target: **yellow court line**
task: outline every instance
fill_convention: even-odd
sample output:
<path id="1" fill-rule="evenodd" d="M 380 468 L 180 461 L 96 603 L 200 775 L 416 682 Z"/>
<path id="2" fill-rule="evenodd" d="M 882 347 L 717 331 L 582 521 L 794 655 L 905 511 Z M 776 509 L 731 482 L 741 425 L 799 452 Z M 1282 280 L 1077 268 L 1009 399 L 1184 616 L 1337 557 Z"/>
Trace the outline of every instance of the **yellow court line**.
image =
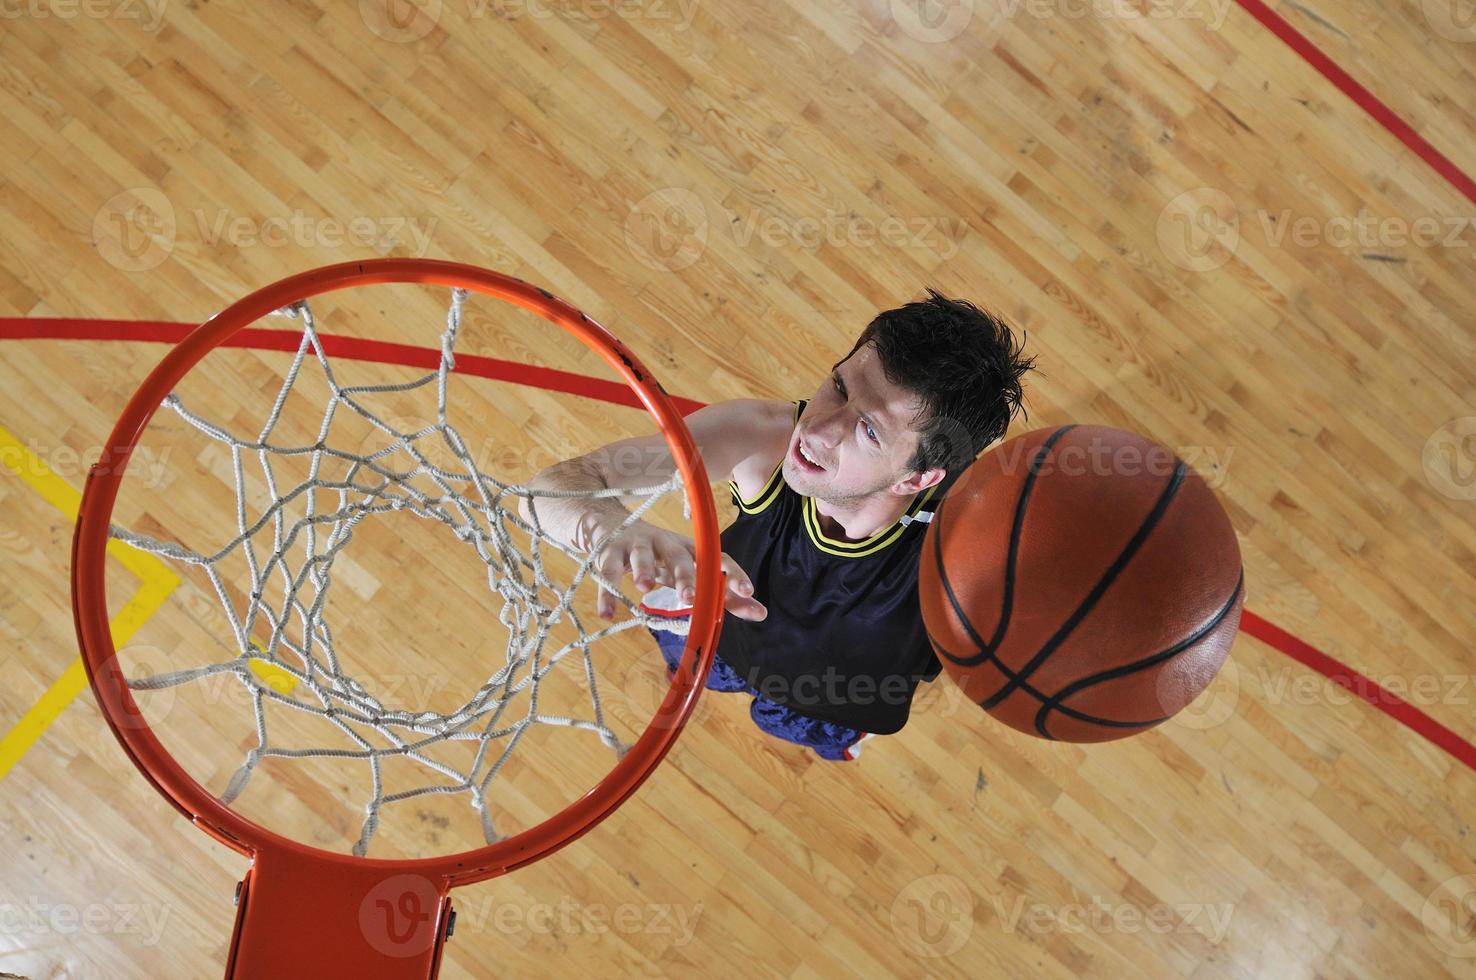
<path id="1" fill-rule="evenodd" d="M 180 577 L 157 557 L 112 538 L 107 542 L 107 553 L 138 579 L 141 585 L 109 621 L 110 632 L 115 648 L 123 648 L 180 584 Z M 87 685 L 87 676 L 80 656 L 74 660 L 32 706 L 0 740 L 0 779 L 4 778 L 62 712 Z M 4 426 L 0 426 L 0 461 L 47 501 L 75 523 L 82 494 L 59 476 Z M 279 692 L 288 693 L 296 686 L 296 677 L 265 660 L 252 658 L 248 665 L 251 672 Z"/>
<path id="2" fill-rule="evenodd" d="M 115 540 L 109 540 L 107 552 L 140 580 L 140 586 L 110 621 L 110 630 L 115 646 L 122 647 L 157 610 L 180 583 L 179 577 L 158 558 Z M 74 659 L 58 678 L 0 740 L 0 779 L 4 778 L 61 713 L 87 685 L 87 677 L 80 657 Z M 0 461 L 54 507 L 75 522 L 82 494 L 53 471 L 9 430 L 0 425 Z"/>

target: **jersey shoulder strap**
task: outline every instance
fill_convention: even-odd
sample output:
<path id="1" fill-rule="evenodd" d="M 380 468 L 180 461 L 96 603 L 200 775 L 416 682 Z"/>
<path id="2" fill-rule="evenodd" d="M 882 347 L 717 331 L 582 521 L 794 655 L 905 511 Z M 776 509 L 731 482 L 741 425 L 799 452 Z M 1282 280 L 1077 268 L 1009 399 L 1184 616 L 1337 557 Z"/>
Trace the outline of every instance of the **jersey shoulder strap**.
<path id="1" fill-rule="evenodd" d="M 730 479 L 728 485 L 734 505 L 744 514 L 757 514 L 768 508 L 779 495 L 783 482 L 781 474 L 783 462 L 782 458 L 775 466 L 761 488 L 750 498 L 744 498 L 736 482 Z M 802 413 L 807 399 L 792 400 L 793 409 L 792 424 L 797 424 L 798 419 Z"/>

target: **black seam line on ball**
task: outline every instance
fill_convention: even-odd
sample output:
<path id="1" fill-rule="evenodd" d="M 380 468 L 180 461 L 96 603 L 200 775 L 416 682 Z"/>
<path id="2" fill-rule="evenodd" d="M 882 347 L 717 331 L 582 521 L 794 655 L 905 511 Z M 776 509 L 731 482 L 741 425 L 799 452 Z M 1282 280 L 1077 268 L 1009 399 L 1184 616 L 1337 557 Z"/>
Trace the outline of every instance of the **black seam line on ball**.
<path id="1" fill-rule="evenodd" d="M 1019 673 L 982 705 L 987 710 L 1000 702 L 1018 686 L 1018 682 L 1032 675 L 1070 635 L 1096 604 L 1126 567 L 1160 521 L 1188 475 L 1188 466 L 1177 458 L 1175 469 L 1154 505 L 1126 546 L 1073 613 Z"/>
<path id="2" fill-rule="evenodd" d="M 939 653 L 950 660 L 958 662 L 959 658 L 943 648 L 936 638 L 925 626 L 925 635 L 934 649 Z M 1046 700 L 1046 694 L 1034 688 L 1027 682 L 1021 681 L 1020 689 L 1040 701 Z M 1013 679 L 1017 676 L 1004 664 L 996 659 L 992 665 L 1008 679 Z M 974 702 L 982 705 L 982 702 Z"/>
<path id="3" fill-rule="evenodd" d="M 1045 693 L 1032 686 L 1027 681 L 1020 681 L 1019 690 L 1039 701 L 1044 701 L 1048 698 Z M 925 632 L 934 649 L 951 660 L 956 659 L 939 645 L 936 639 L 925 628 Z M 994 667 L 1009 680 L 1017 677 L 1001 662 L 995 660 Z M 983 701 L 976 701 L 975 704 L 983 705 Z"/>
<path id="4" fill-rule="evenodd" d="M 1001 613 L 994 637 L 987 643 L 980 637 L 965 613 L 946 572 L 941 551 L 943 508 L 941 504 L 935 517 L 939 524 L 934 537 L 936 570 L 956 617 L 978 649 L 974 654 L 960 658 L 944 652 L 945 656 L 957 665 L 967 667 L 977 666 L 990 660 L 1001 642 L 1008 627 L 1012 612 L 1014 584 L 1022 527 L 1029 500 L 1039 473 L 1039 463 L 1061 437 L 1078 426 L 1072 424 L 1061 427 L 1037 449 L 1029 466 L 1029 472 L 1016 505 L 1008 551 Z"/>
<path id="5" fill-rule="evenodd" d="M 1035 724 L 1038 733 L 1047 738 L 1055 738 L 1046 731 L 1045 721 L 1049 713 L 1054 710 L 1076 719 L 1108 727 L 1132 728 L 1161 724 L 1173 715 L 1141 721 L 1116 721 L 1093 716 L 1059 703 L 1080 690 L 1113 679 L 1146 669 L 1173 657 L 1188 647 L 1197 643 L 1206 635 L 1219 627 L 1240 597 L 1244 581 L 1243 567 L 1235 587 L 1227 600 L 1208 623 L 1167 649 L 1138 661 L 1094 674 L 1068 685 L 1043 704 L 1037 714 Z"/>

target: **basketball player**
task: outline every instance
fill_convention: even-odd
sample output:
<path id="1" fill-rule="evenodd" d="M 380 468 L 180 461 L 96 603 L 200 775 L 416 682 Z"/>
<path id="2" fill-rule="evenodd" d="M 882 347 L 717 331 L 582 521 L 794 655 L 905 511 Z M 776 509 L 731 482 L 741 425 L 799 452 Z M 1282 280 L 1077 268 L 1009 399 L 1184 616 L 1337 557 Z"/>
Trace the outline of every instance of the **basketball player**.
<path id="1" fill-rule="evenodd" d="M 808 400 L 731 400 L 704 407 L 685 418 L 711 478 L 726 479 L 739 516 L 722 534 L 726 618 L 707 685 L 712 690 L 748 693 L 751 717 L 762 730 L 836 760 L 854 759 L 860 740 L 904 727 L 918 682 L 935 678 L 942 668 L 924 633 L 917 595 L 917 569 L 927 523 L 951 484 L 982 450 L 1003 437 L 1022 400 L 1021 377 L 1034 365 L 1001 318 L 929 289 L 927 299 L 878 314 Z M 685 618 L 695 595 L 695 546 L 692 539 L 642 521 L 604 542 L 629 516 L 639 497 L 587 499 L 536 498 L 537 517 L 547 533 L 585 554 L 604 543 L 595 566 L 611 584 L 632 575 L 648 615 Z M 640 488 L 669 480 L 677 467 L 662 436 L 622 440 L 540 472 L 529 486 L 554 489 Z M 664 630 L 652 630 L 671 672 L 685 647 L 685 638 Z M 618 597 L 602 590 L 597 613 L 612 619 Z"/>

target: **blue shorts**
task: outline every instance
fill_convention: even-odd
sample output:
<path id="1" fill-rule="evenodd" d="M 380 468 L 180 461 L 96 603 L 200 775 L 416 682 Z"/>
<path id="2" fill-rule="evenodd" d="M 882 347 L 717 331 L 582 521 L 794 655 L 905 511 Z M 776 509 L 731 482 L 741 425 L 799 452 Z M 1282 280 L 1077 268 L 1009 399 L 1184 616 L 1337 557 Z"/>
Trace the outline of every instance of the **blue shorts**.
<path id="1" fill-rule="evenodd" d="M 812 749 L 823 759 L 834 761 L 848 761 L 855 758 L 855 747 L 867 735 L 863 731 L 803 715 L 790 708 L 761 696 L 720 656 L 715 655 L 705 685 L 708 690 L 723 692 L 745 692 L 751 695 L 750 716 L 759 729 L 780 739 Z M 670 673 L 676 670 L 686 647 L 686 637 L 664 630 L 646 627 L 657 642 Z"/>

